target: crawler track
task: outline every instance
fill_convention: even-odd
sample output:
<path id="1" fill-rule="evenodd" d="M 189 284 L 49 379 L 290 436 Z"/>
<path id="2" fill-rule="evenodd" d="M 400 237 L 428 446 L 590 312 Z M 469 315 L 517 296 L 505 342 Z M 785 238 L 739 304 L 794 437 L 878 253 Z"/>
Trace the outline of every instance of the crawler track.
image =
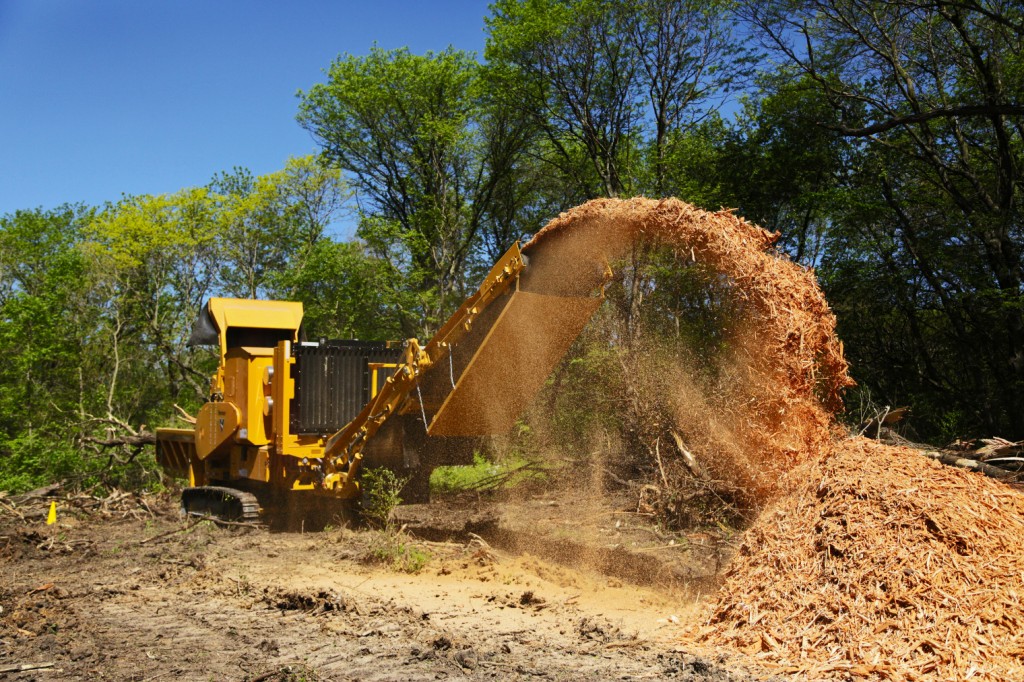
<path id="1" fill-rule="evenodd" d="M 260 520 L 261 508 L 258 500 L 253 494 L 231 488 L 218 486 L 202 486 L 184 489 L 181 497 L 183 513 L 189 514 L 214 516 L 226 521 L 255 522 Z"/>

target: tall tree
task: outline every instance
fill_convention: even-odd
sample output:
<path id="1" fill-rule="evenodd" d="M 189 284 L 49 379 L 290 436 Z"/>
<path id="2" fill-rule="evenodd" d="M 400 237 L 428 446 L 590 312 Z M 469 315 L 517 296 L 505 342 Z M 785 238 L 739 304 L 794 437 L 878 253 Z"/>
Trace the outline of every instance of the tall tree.
<path id="1" fill-rule="evenodd" d="M 91 214 L 87 208 L 64 206 L 53 210 L 20 211 L 0 217 L 0 344 L 5 360 L 0 366 L 0 440 L 13 438 L 34 430 L 46 432 L 54 423 L 53 412 L 74 411 L 79 402 L 78 369 L 82 360 L 81 329 L 88 322 L 83 315 L 80 294 L 90 286 L 86 262 L 80 249 L 81 233 Z"/>
<path id="2" fill-rule="evenodd" d="M 268 297 L 273 286 L 274 274 L 285 269 L 290 255 L 302 244 L 302 237 L 294 228 L 293 208 L 281 205 L 277 183 L 272 176 L 256 177 L 247 169 L 237 168 L 230 173 L 220 173 L 209 186 L 218 203 L 217 215 L 220 225 L 215 229 L 219 239 L 220 264 L 218 278 L 225 294 L 241 298 L 253 298 Z"/>
<path id="3" fill-rule="evenodd" d="M 0 351 L 5 359 L 0 366 L 0 489 L 23 489 L 82 473 L 83 463 L 73 446 L 83 415 L 104 393 L 104 388 L 85 370 L 91 359 L 96 300 L 90 296 L 93 280 L 86 257 L 81 248 L 82 236 L 93 212 L 82 206 L 64 206 L 51 210 L 20 211 L 0 217 Z"/>
<path id="4" fill-rule="evenodd" d="M 103 343 L 95 373 L 106 387 L 105 401 L 96 408 L 96 419 L 127 423 L 147 420 L 166 406 L 166 400 L 195 402 L 207 393 L 207 376 L 195 367 L 196 354 L 185 346 L 189 330 L 206 298 L 218 292 L 220 209 L 220 200 L 206 188 L 193 188 L 166 195 L 130 197 L 105 209 L 86 227 L 83 249 L 90 259 L 90 268 L 95 274 L 93 293 L 97 300 L 95 335 Z"/>
<path id="5" fill-rule="evenodd" d="M 662 196 L 671 189 L 666 181 L 671 142 L 717 109 L 732 92 L 743 87 L 749 76 L 753 55 L 736 40 L 734 25 L 729 14 L 732 3 L 721 0 L 708 1 L 680 0 L 642 0 L 617 6 L 624 13 L 629 40 L 642 67 L 641 83 L 646 96 L 652 130 L 649 134 L 653 154 L 649 192 Z"/>
<path id="6" fill-rule="evenodd" d="M 743 82 L 749 67 L 747 51 L 733 40 L 727 2 L 648 0 L 498 0 L 487 21 L 490 34 L 487 47 L 488 68 L 503 85 L 511 108 L 518 108 L 533 118 L 540 134 L 531 151 L 571 188 L 568 205 L 599 196 L 647 193 L 663 195 L 680 189 L 673 184 L 670 159 L 686 149 L 675 149 L 693 127 L 718 107 L 733 87 Z M 637 340 L 646 269 L 651 254 L 645 245 L 638 245 L 631 255 L 630 268 L 624 273 L 628 288 L 625 303 L 627 339 Z"/>
<path id="7" fill-rule="evenodd" d="M 399 310 L 410 307 L 405 301 L 413 293 L 399 289 L 400 284 L 391 276 L 391 266 L 368 253 L 366 246 L 358 241 L 338 242 L 324 238 L 316 242 L 305 256 L 302 267 L 291 267 L 281 274 L 281 282 L 292 294 L 291 298 L 304 304 L 303 326 L 310 338 L 338 338 L 372 340 L 396 340 L 402 335 Z"/>
<path id="8" fill-rule="evenodd" d="M 637 106 L 639 61 L 629 42 L 629 28 L 622 13 L 614 10 L 614 3 L 597 0 L 562 1 L 558 0 L 501 0 L 492 5 L 492 16 L 487 19 L 489 34 L 486 57 L 493 70 L 503 76 L 503 85 L 516 103 L 534 117 L 545 138 L 540 148 L 549 164 L 572 182 L 579 197 L 616 196 L 632 189 L 629 163 L 637 157 L 636 140 L 641 112 Z"/>
<path id="9" fill-rule="evenodd" d="M 696 169 L 692 153 L 677 164 L 697 181 L 702 174 L 718 183 L 717 203 L 707 207 L 730 206 L 749 219 L 770 230 L 779 232 L 778 247 L 799 263 L 811 267 L 819 267 L 826 252 L 830 227 L 836 217 L 843 186 L 857 160 L 848 142 L 822 125 L 838 121 L 837 115 L 813 84 L 776 75 L 765 80 L 763 96 L 746 102 L 741 114 L 729 128 L 713 129 L 704 136 L 718 151 L 716 158 Z"/>
<path id="10" fill-rule="evenodd" d="M 345 56 L 334 61 L 327 74 L 327 80 L 302 93 L 298 122 L 315 136 L 324 149 L 324 155 L 349 176 L 365 214 L 359 232 L 380 257 L 388 258 L 410 286 L 423 294 L 419 310 L 403 310 L 403 328 L 408 335 L 430 332 L 466 288 L 465 273 L 483 222 L 485 210 L 502 169 L 510 160 L 495 157 L 482 138 L 482 110 L 478 80 L 479 67 L 470 54 L 452 49 L 420 56 L 403 49 L 390 52 L 375 47 L 367 57 Z"/>
<path id="11" fill-rule="evenodd" d="M 1019 3 L 1006 1 L 754 0 L 746 3 L 747 14 L 770 49 L 795 73 L 812 84 L 834 112 L 818 123 L 847 139 L 859 158 L 850 175 L 848 206 L 837 218 L 837 246 L 873 249 L 870 258 L 879 264 L 876 291 L 900 297 L 897 305 L 884 308 L 885 316 L 911 343 L 893 347 L 889 340 L 861 334 L 865 346 L 849 348 L 861 366 L 874 366 L 889 394 L 917 400 L 934 430 L 985 429 L 1024 435 L 1024 331 L 1021 197 L 1024 156 L 1024 15 Z M 844 267 L 850 259 L 863 259 L 866 255 L 836 252 L 836 274 L 873 277 L 872 272 Z M 850 302 L 850 311 L 871 309 L 870 301 Z M 847 317 L 845 324 L 870 325 L 872 320 Z"/>
<path id="12" fill-rule="evenodd" d="M 663 194 L 672 190 L 666 181 L 670 145 L 677 135 L 717 108 L 731 91 L 744 83 L 749 69 L 749 54 L 735 38 L 727 1 L 701 2 L 694 0 L 501 0 L 492 6 L 487 53 L 489 68 L 503 80 L 510 104 L 531 114 L 543 136 L 535 151 L 575 188 L 575 200 L 642 192 Z"/>

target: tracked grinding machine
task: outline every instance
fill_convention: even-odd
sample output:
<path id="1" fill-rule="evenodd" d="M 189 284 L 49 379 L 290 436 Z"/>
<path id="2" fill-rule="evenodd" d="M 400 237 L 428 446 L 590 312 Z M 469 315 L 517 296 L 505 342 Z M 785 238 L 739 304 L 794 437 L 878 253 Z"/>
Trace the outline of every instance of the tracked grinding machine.
<path id="1" fill-rule="evenodd" d="M 220 361 L 212 380 L 209 400 L 200 408 L 193 428 L 157 429 L 157 461 L 169 473 L 189 481 L 181 499 L 185 511 L 247 521 L 289 510 L 333 509 L 360 496 L 359 471 L 364 467 L 388 467 L 411 480 L 401 495 L 405 501 L 426 501 L 430 473 L 435 466 L 470 463 L 477 437 L 508 432 L 602 301 L 599 282 L 611 273 L 575 279 L 576 287 L 566 289 L 553 267 L 533 267 L 517 243 L 491 269 L 477 292 L 468 298 L 427 344 L 411 338 L 401 344 L 340 341 L 301 342 L 302 303 L 211 298 L 194 326 L 190 343 L 219 345 Z"/>

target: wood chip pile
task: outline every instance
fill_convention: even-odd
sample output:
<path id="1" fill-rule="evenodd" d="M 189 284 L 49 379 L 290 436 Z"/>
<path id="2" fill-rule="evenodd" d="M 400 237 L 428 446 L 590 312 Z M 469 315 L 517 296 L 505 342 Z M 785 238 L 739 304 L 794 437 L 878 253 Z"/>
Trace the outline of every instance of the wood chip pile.
<path id="1" fill-rule="evenodd" d="M 705 625 L 687 636 L 708 645 L 736 647 L 785 672 L 801 673 L 808 679 L 937 680 L 1024 680 L 1024 493 L 977 473 L 946 467 L 909 450 L 859 438 L 842 441 L 809 471 L 804 485 L 769 507 L 749 532 Z"/>

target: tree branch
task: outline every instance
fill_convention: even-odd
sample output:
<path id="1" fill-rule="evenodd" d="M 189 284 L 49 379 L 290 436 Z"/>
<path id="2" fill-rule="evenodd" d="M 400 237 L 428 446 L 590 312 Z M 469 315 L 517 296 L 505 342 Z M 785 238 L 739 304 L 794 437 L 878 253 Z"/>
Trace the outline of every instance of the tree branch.
<path id="1" fill-rule="evenodd" d="M 835 131 L 846 137 L 866 137 L 890 130 L 897 127 L 916 123 L 920 123 L 939 118 L 1007 116 L 1024 116 L 1024 105 L 1014 104 L 992 104 L 990 105 L 968 105 L 957 107 L 945 107 L 894 118 L 868 126 L 860 128 L 852 128 L 824 123 L 819 124 L 828 129 Z"/>

